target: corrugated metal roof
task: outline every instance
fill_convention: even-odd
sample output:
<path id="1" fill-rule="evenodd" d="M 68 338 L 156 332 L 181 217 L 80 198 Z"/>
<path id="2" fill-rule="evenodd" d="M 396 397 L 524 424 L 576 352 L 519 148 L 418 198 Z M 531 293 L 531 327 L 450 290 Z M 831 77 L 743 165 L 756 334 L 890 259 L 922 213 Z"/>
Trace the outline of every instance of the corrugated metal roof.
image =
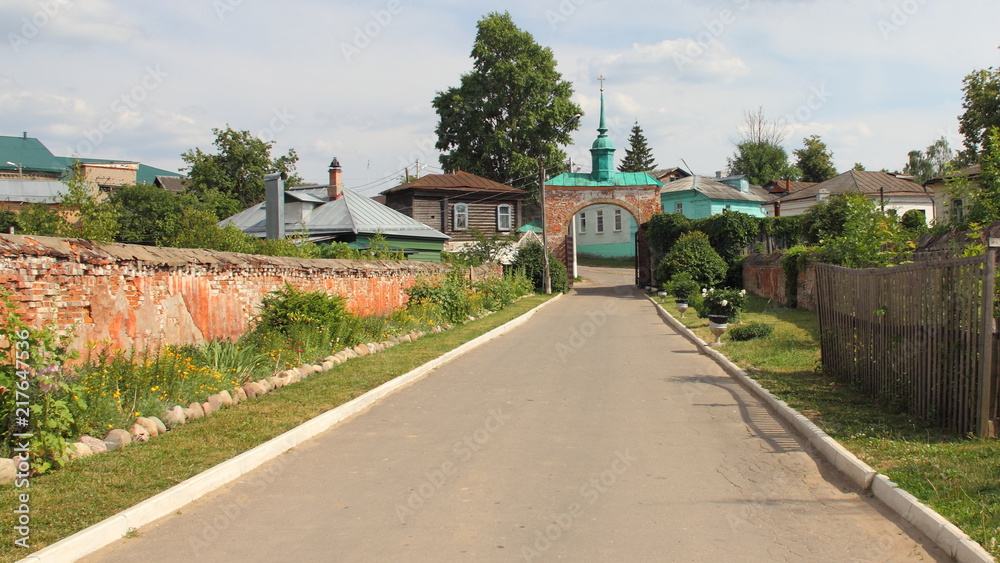
<path id="1" fill-rule="evenodd" d="M 39 180 L 1 179 L 0 184 L 0 201 L 5 201 L 25 203 L 56 203 L 62 201 L 62 194 L 68 193 L 69 187 L 62 182 L 53 180 Z"/>
<path id="2" fill-rule="evenodd" d="M 981 164 L 975 164 L 956 171 L 943 177 L 934 178 L 926 182 L 928 185 L 935 185 L 945 183 L 946 181 L 964 177 L 971 178 L 977 177 L 981 172 Z"/>
<path id="3" fill-rule="evenodd" d="M 661 193 L 673 193 L 694 190 L 713 200 L 744 201 L 759 202 L 767 201 L 767 198 L 760 194 L 752 186 L 750 193 L 744 193 L 726 184 L 721 183 L 707 177 L 695 176 L 683 178 L 664 184 L 660 191 Z"/>
<path id="4" fill-rule="evenodd" d="M 395 193 L 409 189 L 431 189 L 446 190 L 502 192 L 514 195 L 525 195 L 526 191 L 463 171 L 458 171 L 453 173 L 427 175 L 406 183 L 381 192 L 383 194 Z"/>
<path id="5" fill-rule="evenodd" d="M 884 189 L 884 194 L 899 194 L 903 193 L 924 194 L 925 190 L 923 186 L 915 182 L 899 178 L 889 173 L 878 171 L 869 171 L 849 170 L 827 181 L 805 188 L 782 199 L 782 202 L 795 201 L 814 199 L 821 190 L 826 190 L 830 195 L 854 192 L 868 195 L 880 193 L 880 188 Z"/>
<path id="6" fill-rule="evenodd" d="M 644 186 L 663 186 L 662 182 L 645 172 L 639 173 L 614 173 L 609 181 L 594 181 L 590 173 L 564 173 L 546 181 L 546 185 L 561 187 L 613 187 Z"/>
<path id="7" fill-rule="evenodd" d="M 438 240 L 446 240 L 450 237 L 392 209 L 345 188 L 341 197 L 333 201 L 326 200 L 326 187 L 286 190 L 286 197 L 299 201 L 317 203 L 304 227 L 310 236 L 351 233 L 356 234 L 370 234 L 381 233 L 388 236 L 400 236 Z M 266 232 L 266 203 L 260 203 L 220 222 L 220 225 L 233 224 L 245 232 L 262 237 Z M 304 226 L 300 222 L 285 224 L 286 233 L 296 233 Z"/>
<path id="8" fill-rule="evenodd" d="M 764 189 L 768 189 L 769 192 L 774 194 L 785 193 L 791 194 L 812 186 L 816 184 L 816 182 L 793 181 L 777 180 L 770 180 L 764 187 Z"/>

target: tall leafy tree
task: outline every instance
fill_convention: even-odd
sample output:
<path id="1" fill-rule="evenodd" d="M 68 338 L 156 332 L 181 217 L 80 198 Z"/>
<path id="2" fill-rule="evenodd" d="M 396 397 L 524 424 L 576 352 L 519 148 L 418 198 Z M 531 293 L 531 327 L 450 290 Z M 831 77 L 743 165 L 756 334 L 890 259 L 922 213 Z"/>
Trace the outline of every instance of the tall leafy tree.
<path id="1" fill-rule="evenodd" d="M 966 211 L 963 218 L 957 222 L 956 227 L 964 229 L 969 227 L 973 224 L 988 224 L 994 221 L 1000 220 L 1000 127 L 992 127 L 983 134 L 983 144 L 978 154 L 982 168 L 975 185 L 964 179 L 958 179 L 948 187 L 953 197 L 966 199 L 967 203 Z"/>
<path id="2" fill-rule="evenodd" d="M 823 182 L 837 175 L 832 159 L 832 153 L 818 135 L 813 135 L 802 140 L 804 147 L 793 151 L 796 158 L 796 166 L 801 172 L 801 180 L 808 182 Z"/>
<path id="3" fill-rule="evenodd" d="M 797 180 L 800 174 L 798 170 L 789 164 L 787 151 L 780 145 L 784 139 L 784 129 L 764 116 L 762 107 L 755 111 L 745 111 L 744 122 L 739 129 L 740 139 L 736 144 L 736 150 L 728 160 L 728 171 L 729 175 L 746 174 L 752 184 L 762 185 L 773 179 L 787 178 Z"/>
<path id="4" fill-rule="evenodd" d="M 978 162 L 989 128 L 1000 126 L 1000 69 L 991 68 L 976 71 L 966 76 L 963 83 L 964 98 L 963 103 L 964 112 L 959 118 L 959 130 L 964 136 L 964 149 L 960 152 L 959 159 L 961 164 L 968 165 Z"/>
<path id="5" fill-rule="evenodd" d="M 187 165 L 190 190 L 197 193 L 214 189 L 234 198 L 245 208 L 264 200 L 264 174 L 284 172 L 289 175 L 288 185 L 294 185 L 301 181 L 294 173 L 298 157 L 294 149 L 290 149 L 287 154 L 273 158 L 270 153 L 274 142 L 264 141 L 254 136 L 248 131 L 237 131 L 228 126 L 224 129 L 213 129 L 217 154 L 209 154 L 196 147 L 180 155 Z"/>
<path id="6" fill-rule="evenodd" d="M 582 113 L 581 108 L 570 100 L 573 90 L 571 83 L 562 79 L 551 49 L 538 45 L 531 34 L 517 28 L 508 13 L 489 13 L 478 22 L 476 39 L 472 48 L 473 70 L 461 76 L 460 85 L 438 93 L 432 104 L 439 117 L 436 148 L 444 153 L 440 158 L 442 167 L 450 171 L 461 169 L 506 184 L 527 180 L 528 189 L 536 190 L 538 159 L 549 169 L 560 169 L 567 156 L 559 147 L 570 142 L 570 133 L 580 125 L 574 116 Z"/>
<path id="7" fill-rule="evenodd" d="M 908 152 L 908 162 L 903 169 L 904 173 L 914 176 L 917 181 L 922 183 L 933 178 L 944 176 L 951 168 L 954 158 L 954 154 L 946 138 L 942 136 L 924 151 L 915 150 Z"/>
<path id="8" fill-rule="evenodd" d="M 619 172 L 646 172 L 652 170 L 656 167 L 655 161 L 643 131 L 637 121 L 632 128 L 628 140 L 629 146 L 626 150 L 625 156 L 618 168 Z"/>
<path id="9" fill-rule="evenodd" d="M 205 232 L 192 232 L 190 218 L 193 212 L 204 219 L 210 229 L 216 229 L 215 223 L 240 211 L 240 204 L 234 199 L 214 189 L 210 189 L 197 193 L 189 192 L 179 195 L 149 184 L 137 184 L 118 188 L 111 195 L 109 201 L 117 210 L 121 228 L 116 238 L 117 242 L 163 246 L 178 239 L 182 232 L 196 240 Z"/>

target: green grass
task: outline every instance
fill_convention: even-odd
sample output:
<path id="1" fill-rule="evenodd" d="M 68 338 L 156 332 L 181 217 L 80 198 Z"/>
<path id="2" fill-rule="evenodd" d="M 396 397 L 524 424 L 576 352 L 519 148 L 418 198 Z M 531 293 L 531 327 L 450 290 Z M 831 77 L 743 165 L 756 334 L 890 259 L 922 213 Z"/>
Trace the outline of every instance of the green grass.
<path id="1" fill-rule="evenodd" d="M 634 257 L 618 258 L 608 258 L 584 255 L 577 255 L 577 264 L 581 266 L 600 267 L 626 268 L 631 269 L 635 267 L 635 261 Z"/>
<path id="2" fill-rule="evenodd" d="M 549 296 L 530 296 L 501 311 L 442 333 L 430 334 L 415 342 L 401 344 L 379 354 L 355 359 L 328 371 L 260 398 L 242 403 L 186 425 L 148 443 L 134 445 L 123 450 L 71 462 L 62 470 L 32 479 L 30 488 L 31 528 L 31 551 L 12 547 L 15 536 L 13 518 L 18 490 L 12 485 L 0 486 L 0 536 L 4 538 L 4 549 L 0 550 L 0 562 L 14 561 L 132 506 L 197 474 L 256 446 L 429 361 L 541 304 Z"/>
<path id="3" fill-rule="evenodd" d="M 928 423 L 876 401 L 856 389 L 821 374 L 817 317 L 814 312 L 790 309 L 761 298 L 751 296 L 741 322 L 762 322 L 775 326 L 774 334 L 766 339 L 742 342 L 728 341 L 725 336 L 717 349 L 778 397 L 803 414 L 859 457 L 961 528 L 995 556 L 1000 555 L 1000 441 L 979 439 L 947 433 Z M 681 322 L 708 343 L 714 341 L 706 319 L 698 318 L 695 310 L 690 308 Z M 664 308 L 676 317 L 673 298 L 666 298 Z"/>

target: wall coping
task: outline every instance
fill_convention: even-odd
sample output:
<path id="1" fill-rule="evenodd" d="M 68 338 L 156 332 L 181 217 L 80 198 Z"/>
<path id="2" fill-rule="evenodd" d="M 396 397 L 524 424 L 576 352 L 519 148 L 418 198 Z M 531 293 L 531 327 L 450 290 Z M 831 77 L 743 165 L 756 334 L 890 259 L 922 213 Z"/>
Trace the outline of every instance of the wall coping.
<path id="1" fill-rule="evenodd" d="M 411 261 L 371 260 L 308 259 L 247 254 L 200 249 L 187 249 L 115 243 L 99 243 L 84 239 L 41 236 L 0 234 L 0 255 L 45 257 L 91 265 L 109 265 L 125 262 L 130 262 L 153 267 L 175 268 L 193 265 L 221 268 L 257 268 L 270 266 L 279 269 L 303 269 L 337 271 L 379 270 L 423 274 L 433 274 L 448 270 L 448 266 L 441 264 Z"/>

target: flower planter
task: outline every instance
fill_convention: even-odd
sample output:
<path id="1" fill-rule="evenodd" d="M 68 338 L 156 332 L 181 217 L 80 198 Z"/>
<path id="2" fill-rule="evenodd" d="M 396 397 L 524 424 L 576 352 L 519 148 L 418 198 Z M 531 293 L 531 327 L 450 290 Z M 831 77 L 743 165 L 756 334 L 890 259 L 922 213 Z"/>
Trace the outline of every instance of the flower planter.
<path id="1" fill-rule="evenodd" d="M 679 313 L 681 314 L 681 318 L 684 318 L 685 312 L 689 307 L 689 303 L 687 299 L 676 299 L 675 306 Z"/>
<path id="2" fill-rule="evenodd" d="M 711 344 L 719 344 L 721 340 L 721 336 L 725 333 L 728 328 L 728 315 L 708 315 L 709 323 L 709 330 L 716 338 L 715 342 Z"/>
<path id="3" fill-rule="evenodd" d="M 657 291 L 657 296 L 663 298 L 665 298 L 667 295 L 667 291 L 662 289 Z"/>

